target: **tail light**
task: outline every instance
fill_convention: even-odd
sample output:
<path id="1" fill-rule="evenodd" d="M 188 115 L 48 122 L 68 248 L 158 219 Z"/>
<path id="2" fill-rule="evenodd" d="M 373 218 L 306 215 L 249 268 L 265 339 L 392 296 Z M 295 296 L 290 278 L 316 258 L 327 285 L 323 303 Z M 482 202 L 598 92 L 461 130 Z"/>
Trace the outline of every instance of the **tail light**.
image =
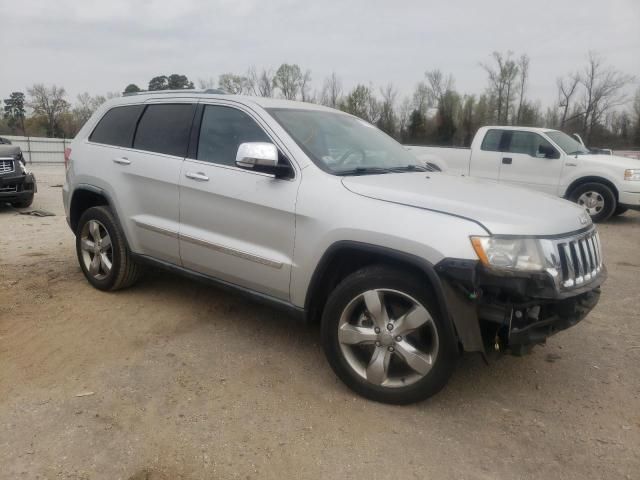
<path id="1" fill-rule="evenodd" d="M 65 169 L 68 169 L 72 150 L 72 149 L 68 147 L 64 149 L 64 161 Z"/>

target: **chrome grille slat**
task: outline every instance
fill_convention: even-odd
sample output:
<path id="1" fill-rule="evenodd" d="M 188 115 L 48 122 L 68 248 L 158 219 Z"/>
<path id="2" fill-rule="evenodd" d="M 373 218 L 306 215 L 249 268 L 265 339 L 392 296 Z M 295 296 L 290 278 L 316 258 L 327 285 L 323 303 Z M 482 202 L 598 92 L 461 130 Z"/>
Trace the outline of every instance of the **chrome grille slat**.
<path id="1" fill-rule="evenodd" d="M 602 252 L 598 234 L 595 229 L 588 232 L 564 239 L 559 240 L 555 242 L 557 253 L 560 259 L 559 263 L 562 267 L 559 271 L 560 280 L 559 284 L 562 288 L 569 289 L 578 287 L 595 279 L 602 270 Z"/>
<path id="2" fill-rule="evenodd" d="M 14 171 L 14 163 L 12 159 L 3 159 L 1 160 L 0 161 L 0 173 L 9 173 Z"/>

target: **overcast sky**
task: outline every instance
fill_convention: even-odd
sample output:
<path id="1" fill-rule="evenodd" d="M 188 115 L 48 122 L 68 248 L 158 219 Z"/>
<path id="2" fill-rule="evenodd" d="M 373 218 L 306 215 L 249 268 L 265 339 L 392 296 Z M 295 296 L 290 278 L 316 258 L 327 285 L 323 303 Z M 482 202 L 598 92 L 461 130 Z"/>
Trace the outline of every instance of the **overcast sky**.
<path id="1" fill-rule="evenodd" d="M 94 94 L 123 90 L 129 82 L 145 88 L 152 76 L 175 73 L 186 74 L 190 79 L 211 78 L 225 72 L 243 73 L 251 65 L 277 68 L 282 63 L 295 63 L 312 71 L 313 87 L 320 89 L 324 77 L 336 70 L 346 91 L 358 82 L 380 86 L 392 81 L 402 95 L 409 94 L 427 70 L 438 68 L 455 76 L 457 90 L 466 93 L 481 93 L 486 87 L 486 75 L 478 63 L 489 61 L 492 50 L 526 53 L 531 57 L 529 97 L 550 105 L 556 98 L 555 78 L 582 67 L 589 49 L 598 52 L 613 66 L 640 79 L 640 0 L 541 0 L 529 1 L 467 0 L 365 1 L 331 0 L 303 1 L 281 0 L 98 0 L 0 0 L 0 98 L 6 98 L 11 91 L 23 91 L 34 82 L 64 86 L 72 99 L 84 90 Z"/>

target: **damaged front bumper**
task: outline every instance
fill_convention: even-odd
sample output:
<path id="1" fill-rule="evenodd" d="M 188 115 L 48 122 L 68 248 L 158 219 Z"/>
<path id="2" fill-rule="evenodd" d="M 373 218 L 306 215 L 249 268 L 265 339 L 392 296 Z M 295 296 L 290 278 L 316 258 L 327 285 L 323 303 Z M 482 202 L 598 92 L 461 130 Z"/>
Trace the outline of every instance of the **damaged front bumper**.
<path id="1" fill-rule="evenodd" d="M 486 352 L 490 350 L 507 351 L 518 355 L 528 352 L 534 345 L 544 343 L 548 337 L 581 321 L 597 305 L 600 295 L 600 287 L 606 278 L 606 268 L 601 264 L 596 274 L 591 275 L 589 280 L 565 289 L 558 280 L 547 272 L 523 273 L 497 273 L 486 268 L 476 261 L 445 259 L 435 267 L 440 277 L 448 306 L 459 339 L 465 351 Z"/>

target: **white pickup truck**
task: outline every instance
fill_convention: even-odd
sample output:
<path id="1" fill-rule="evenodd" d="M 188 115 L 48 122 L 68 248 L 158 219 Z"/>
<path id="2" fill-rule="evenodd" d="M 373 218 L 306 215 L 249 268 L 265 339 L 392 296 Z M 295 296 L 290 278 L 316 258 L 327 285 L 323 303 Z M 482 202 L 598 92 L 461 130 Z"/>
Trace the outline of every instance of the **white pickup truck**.
<path id="1" fill-rule="evenodd" d="M 640 210 L 640 161 L 618 156 L 591 154 L 587 148 L 570 136 L 560 131 L 542 128 L 493 126 L 478 129 L 470 148 L 407 146 L 420 160 L 451 175 L 476 177 L 529 188 L 566 198 L 583 206 L 595 222 L 601 222 L 614 215 L 622 214 L 628 209 Z"/>

